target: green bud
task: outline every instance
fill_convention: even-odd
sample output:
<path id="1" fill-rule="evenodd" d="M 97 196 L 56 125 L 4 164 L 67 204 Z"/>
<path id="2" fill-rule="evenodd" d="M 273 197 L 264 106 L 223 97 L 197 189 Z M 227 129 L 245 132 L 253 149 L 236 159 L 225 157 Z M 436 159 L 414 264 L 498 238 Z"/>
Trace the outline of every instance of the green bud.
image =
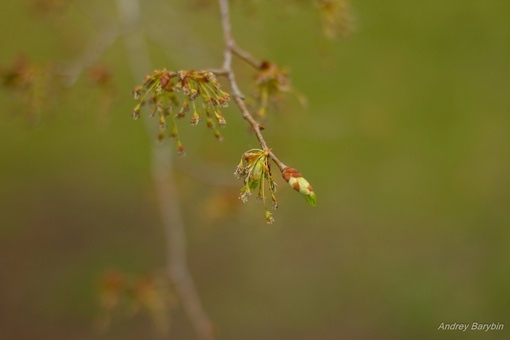
<path id="1" fill-rule="evenodd" d="M 274 221 L 274 219 L 271 212 L 269 210 L 265 210 L 265 217 L 266 221 L 268 224 L 272 224 Z"/>
<path id="2" fill-rule="evenodd" d="M 316 206 L 316 196 L 311 185 L 296 169 L 292 168 L 285 168 L 282 173 L 283 178 L 287 181 L 292 188 L 300 193 L 307 201 L 311 206 Z"/>

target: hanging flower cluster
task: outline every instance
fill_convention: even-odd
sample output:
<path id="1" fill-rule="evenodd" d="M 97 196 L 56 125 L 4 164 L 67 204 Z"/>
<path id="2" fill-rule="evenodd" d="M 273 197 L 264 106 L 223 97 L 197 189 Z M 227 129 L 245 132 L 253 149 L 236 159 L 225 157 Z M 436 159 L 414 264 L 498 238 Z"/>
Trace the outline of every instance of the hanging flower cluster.
<path id="1" fill-rule="evenodd" d="M 344 37 L 348 36 L 351 32 L 353 28 L 351 11 L 349 4 L 346 0 L 317 0 L 316 3 L 320 11 L 321 15 L 323 32 L 328 38 L 333 39 L 339 36 Z"/>
<path id="2" fill-rule="evenodd" d="M 278 203 L 275 195 L 277 185 L 272 176 L 269 156 L 272 150 L 251 149 L 244 153 L 234 173 L 239 179 L 243 179 L 244 185 L 241 189 L 239 197 L 243 203 L 246 203 L 253 190 L 257 190 L 257 198 L 263 201 L 266 222 L 270 224 L 274 221 L 272 214 L 266 203 L 266 186 L 271 196 L 272 209 L 277 209 Z M 316 195 L 311 185 L 295 168 L 285 167 L 282 172 L 282 176 L 291 187 L 302 195 L 311 206 L 316 207 Z"/>
<path id="3" fill-rule="evenodd" d="M 278 67 L 270 62 L 265 61 L 261 63 L 259 70 L 255 76 L 256 89 L 255 90 L 255 98 L 257 99 L 259 107 L 258 106 L 257 114 L 261 117 L 265 117 L 267 113 L 267 108 L 269 104 L 270 100 L 276 100 L 281 98 L 282 94 L 290 90 L 288 73 Z"/>
<path id="4" fill-rule="evenodd" d="M 257 190 L 258 199 L 262 200 L 264 205 L 266 222 L 270 224 L 274 221 L 272 214 L 266 203 L 266 186 L 271 196 L 272 208 L 275 209 L 279 206 L 275 196 L 277 184 L 272 177 L 269 159 L 270 148 L 266 151 L 259 149 L 251 149 L 243 154 L 241 160 L 234 173 L 238 178 L 242 178 L 244 183 L 239 196 L 243 203 L 246 203 L 253 190 Z"/>
<path id="5" fill-rule="evenodd" d="M 288 93 L 296 95 L 301 104 L 304 106 L 306 105 L 306 98 L 293 89 L 290 84 L 289 74 L 284 70 L 280 68 L 276 65 L 266 61 L 264 61 L 260 64 L 259 71 L 256 73 L 255 78 L 256 88 L 254 92 L 255 99 L 258 103 L 258 107 L 256 114 L 263 119 L 266 116 L 268 107 L 271 102 L 276 102 L 282 99 L 284 93 Z"/>
<path id="6" fill-rule="evenodd" d="M 26 114 L 28 119 L 35 122 L 39 120 L 42 112 L 47 110 L 48 104 L 51 104 L 51 98 L 54 90 L 53 85 L 56 81 L 53 75 L 54 73 L 52 65 L 37 65 L 30 62 L 23 56 L 19 56 L 11 67 L 0 69 L 0 78 L 2 85 L 11 91 L 23 105 L 23 110 Z"/>
<path id="7" fill-rule="evenodd" d="M 132 277 L 128 276 L 124 273 L 116 271 L 105 273 L 101 279 L 100 286 L 101 318 L 98 320 L 102 328 L 107 328 L 113 320 L 122 315 L 133 314 L 140 311 L 149 314 L 158 330 L 163 333 L 167 331 L 169 326 L 170 312 L 174 305 L 173 294 L 170 290 L 164 279 L 157 276 L 150 276 Z"/>
<path id="8" fill-rule="evenodd" d="M 180 71 L 176 72 L 165 70 L 155 70 L 152 75 L 146 76 L 142 85 L 133 90 L 133 94 L 138 103 L 133 112 L 133 116 L 136 120 L 140 115 L 141 107 L 148 102 L 151 107 L 150 116 L 158 115 L 160 131 L 158 137 L 159 142 L 164 139 L 167 129 L 167 118 L 171 120 L 172 125 L 169 136 L 176 141 L 177 149 L 180 154 L 184 154 L 184 148 L 180 140 L 178 129 L 176 123 L 176 118 L 184 118 L 187 112 L 191 110 L 191 124 L 196 125 L 205 117 L 207 127 L 214 131 L 214 136 L 219 140 L 223 139 L 216 124 L 225 125 L 226 121 L 219 108 L 226 107 L 230 99 L 229 94 L 221 90 L 218 81 L 213 73 L 207 70 L 193 71 Z M 182 93 L 182 102 L 179 99 L 178 93 Z M 173 110 L 178 110 L 174 115 Z"/>

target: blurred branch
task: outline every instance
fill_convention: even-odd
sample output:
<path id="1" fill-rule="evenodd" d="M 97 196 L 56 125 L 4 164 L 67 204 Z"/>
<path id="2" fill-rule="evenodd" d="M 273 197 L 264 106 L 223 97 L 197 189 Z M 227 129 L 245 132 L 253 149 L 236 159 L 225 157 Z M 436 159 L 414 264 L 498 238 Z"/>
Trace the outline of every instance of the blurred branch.
<path id="1" fill-rule="evenodd" d="M 262 62 L 261 62 L 257 60 L 248 52 L 242 49 L 234 44 L 232 48 L 232 53 L 234 54 L 246 62 L 250 65 L 259 70 L 262 66 Z"/>
<path id="2" fill-rule="evenodd" d="M 229 10 L 229 4 L 228 0 L 219 0 L 225 48 L 224 53 L 224 59 L 223 68 L 227 74 L 228 79 L 232 90 L 232 95 L 234 100 L 242 113 L 242 117 L 247 120 L 254 132 L 261 146 L 264 151 L 271 151 L 267 144 L 261 131 L 264 127 L 256 121 L 249 111 L 244 101 L 244 97 L 240 91 L 237 84 L 234 72 L 232 68 L 232 55 L 235 49 L 238 53 L 241 49 L 236 49 L 234 40 L 232 35 Z M 282 172 L 287 166 L 276 157 L 273 152 L 269 152 L 269 156 L 277 165 Z M 241 53 L 247 58 L 256 65 L 257 63 L 246 53 Z"/>
<path id="3" fill-rule="evenodd" d="M 170 2 L 166 0 L 154 0 L 144 2 L 144 6 L 151 14 L 150 18 L 144 20 L 143 25 L 147 32 L 146 38 L 160 47 L 170 60 L 174 60 L 179 57 L 184 57 L 178 60 L 180 65 L 193 62 L 192 56 L 199 56 L 203 60 L 211 60 L 215 58 L 208 45 L 201 41 L 197 43 L 197 36 L 201 35 L 196 29 L 194 25 L 189 25 L 185 17 L 175 10 L 175 6 Z M 178 44 L 179 54 L 175 53 L 175 44 Z M 176 27 L 185 27 L 185 29 L 176 29 Z"/>
<path id="4" fill-rule="evenodd" d="M 203 308 L 187 265 L 186 250 L 186 240 L 181 211 L 177 198 L 177 189 L 173 173 L 172 158 L 172 152 L 155 144 L 152 148 L 153 159 L 152 164 L 154 179 L 159 198 L 160 210 L 163 225 L 165 225 L 168 250 L 169 273 L 187 315 L 199 339 L 204 340 L 213 340 L 213 325 Z M 122 20 L 125 32 L 131 32 L 123 36 L 130 59 L 130 63 L 133 75 L 141 79 L 147 71 L 151 69 L 148 55 L 143 36 L 138 29 L 139 23 L 139 0 L 117 0 L 117 4 Z M 151 129 L 148 123 L 146 128 Z"/>
<path id="5" fill-rule="evenodd" d="M 106 50 L 112 46 L 122 34 L 117 26 L 118 25 L 111 24 L 111 20 L 106 18 L 102 13 L 103 11 L 96 10 L 92 7 L 87 7 L 83 2 L 72 2 L 77 8 L 99 27 L 104 27 L 100 33 L 98 38 L 90 44 L 86 50 L 79 59 L 74 62 L 71 66 L 66 67 L 62 67 L 58 71 L 61 75 L 67 78 L 65 84 L 65 85 L 69 87 L 73 86 L 84 71 L 92 66 L 99 60 Z"/>
<path id="6" fill-rule="evenodd" d="M 96 40 L 91 43 L 81 57 L 72 66 L 59 70 L 60 74 L 67 78 L 65 85 L 69 87 L 75 84 L 77 80 L 84 70 L 90 67 L 99 60 L 106 50 L 116 41 L 119 36 L 119 30 L 115 27 L 111 27 L 104 29 Z"/>
<path id="7" fill-rule="evenodd" d="M 111 22 L 111 18 L 108 14 L 108 11 L 104 8 L 97 8 L 97 4 L 91 5 L 91 1 L 84 2 L 82 1 L 72 1 L 71 3 L 86 16 L 98 26 L 104 26 Z M 98 2 L 102 5 L 106 2 Z"/>

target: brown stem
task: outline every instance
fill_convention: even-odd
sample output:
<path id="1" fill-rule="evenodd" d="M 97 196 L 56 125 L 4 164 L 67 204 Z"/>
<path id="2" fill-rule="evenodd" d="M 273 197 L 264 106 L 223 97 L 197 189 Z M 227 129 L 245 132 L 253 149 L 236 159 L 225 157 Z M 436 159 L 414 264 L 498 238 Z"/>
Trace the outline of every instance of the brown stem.
<path id="1" fill-rule="evenodd" d="M 232 90 L 232 95 L 233 99 L 241 111 L 243 118 L 248 121 L 256 136 L 263 150 L 265 151 L 270 150 L 261 132 L 262 128 L 261 124 L 256 121 L 249 111 L 244 101 L 244 97 L 240 91 L 237 84 L 234 72 L 232 68 L 232 55 L 235 49 L 235 45 L 231 30 L 228 0 L 219 0 L 225 47 L 223 69 L 227 72 L 227 76 Z M 269 152 L 269 156 L 277 165 L 282 172 L 287 166 L 275 156 L 273 152 Z"/>
<path id="2" fill-rule="evenodd" d="M 234 54 L 243 60 L 250 65 L 257 69 L 261 69 L 262 65 L 262 62 L 257 60 L 248 52 L 235 45 L 235 43 L 232 49 L 232 53 Z"/>

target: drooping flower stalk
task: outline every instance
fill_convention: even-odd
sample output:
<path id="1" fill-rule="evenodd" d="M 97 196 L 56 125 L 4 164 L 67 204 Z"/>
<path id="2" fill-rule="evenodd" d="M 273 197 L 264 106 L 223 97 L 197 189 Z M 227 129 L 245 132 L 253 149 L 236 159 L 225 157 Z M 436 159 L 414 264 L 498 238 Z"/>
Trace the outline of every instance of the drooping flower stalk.
<path id="1" fill-rule="evenodd" d="M 139 118 L 142 106 L 146 105 L 149 96 L 149 102 L 152 106 L 150 116 L 158 115 L 158 121 L 159 129 L 158 140 L 163 141 L 167 130 L 167 117 L 171 117 L 172 125 L 169 136 L 176 141 L 176 146 L 180 155 L 185 152 L 179 134 L 175 118 L 182 119 L 191 110 L 190 124 L 197 125 L 205 117 L 207 126 L 214 131 L 214 136 L 219 140 L 223 139 L 212 118 L 213 115 L 218 125 L 225 125 L 226 121 L 221 112 L 221 108 L 226 107 L 230 99 L 230 95 L 222 90 L 214 74 L 207 70 L 176 71 L 176 72 L 165 70 L 155 70 L 153 74 L 145 77 L 143 84 L 133 89 L 133 96 L 138 102 L 133 112 L 133 118 Z M 179 110 L 176 114 L 172 115 L 173 110 Z M 183 97 L 181 105 L 178 97 Z M 182 96 L 177 95 L 182 92 Z"/>

